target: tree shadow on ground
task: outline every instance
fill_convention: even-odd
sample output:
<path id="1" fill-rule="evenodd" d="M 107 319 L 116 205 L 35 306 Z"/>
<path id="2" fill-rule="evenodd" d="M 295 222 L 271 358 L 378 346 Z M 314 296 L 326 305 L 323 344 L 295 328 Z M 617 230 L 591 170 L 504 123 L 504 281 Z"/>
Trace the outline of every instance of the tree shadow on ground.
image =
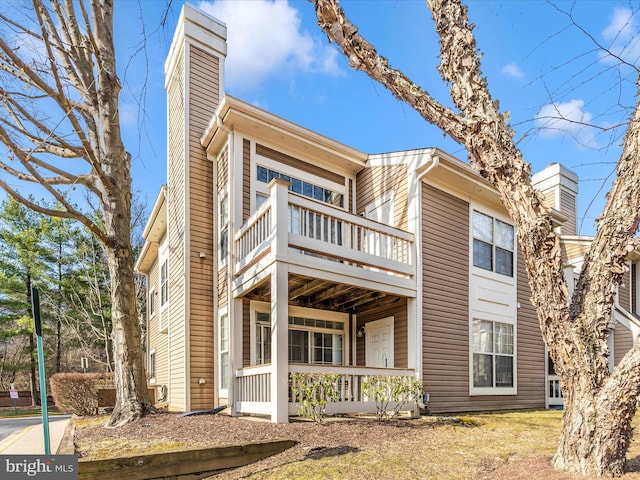
<path id="1" fill-rule="evenodd" d="M 640 472 L 640 456 L 635 456 L 635 457 L 627 459 L 626 470 L 628 472 Z"/>
<path id="2" fill-rule="evenodd" d="M 305 459 L 318 459 L 326 457 L 334 457 L 348 454 L 349 453 L 356 453 L 360 451 L 360 449 L 355 447 L 347 446 L 340 446 L 328 447 L 320 446 L 310 447 L 309 451 L 305 455 Z"/>

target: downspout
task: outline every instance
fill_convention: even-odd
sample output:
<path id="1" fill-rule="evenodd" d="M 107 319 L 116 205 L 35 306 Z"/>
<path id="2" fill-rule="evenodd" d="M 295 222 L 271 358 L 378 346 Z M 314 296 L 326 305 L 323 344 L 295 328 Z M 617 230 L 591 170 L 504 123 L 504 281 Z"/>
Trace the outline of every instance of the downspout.
<path id="1" fill-rule="evenodd" d="M 227 393 L 227 405 L 232 406 L 232 413 L 235 413 L 235 371 L 237 367 L 235 359 L 236 353 L 236 337 L 238 333 L 236 330 L 240 328 L 240 334 L 242 334 L 242 323 L 238 327 L 236 315 L 235 300 L 233 294 L 233 279 L 234 267 L 236 259 L 235 246 L 236 219 L 237 215 L 236 190 L 235 185 L 231 183 L 236 180 L 236 150 L 235 146 L 236 138 L 234 132 L 220 122 L 220 126 L 227 135 L 229 148 L 227 176 L 226 182 L 227 196 L 229 200 L 229 217 L 227 256 L 227 312 L 229 325 L 228 330 L 229 339 L 228 344 L 229 367 Z M 239 190 L 242 199 L 242 184 Z M 242 208 L 242 202 L 239 207 Z M 242 316 L 239 321 L 242 322 Z"/>
<path id="2" fill-rule="evenodd" d="M 184 210 L 183 254 L 184 258 L 184 333 L 185 337 L 184 344 L 184 389 L 185 411 L 191 411 L 191 371 L 190 344 L 191 340 L 190 335 L 190 307 L 191 303 L 190 292 L 190 230 L 191 226 L 190 219 L 190 180 L 189 176 L 190 150 L 190 130 L 189 126 L 190 110 L 190 85 L 191 73 L 190 50 L 191 44 L 185 38 L 184 49 L 184 82 L 185 114 L 183 118 L 185 129 L 185 150 L 183 170 L 185 181 L 183 206 Z"/>
<path id="3" fill-rule="evenodd" d="M 422 265 L 422 250 L 423 238 L 422 234 L 423 224 L 422 194 L 422 181 L 430 172 L 439 166 L 440 157 L 431 155 L 430 162 L 426 164 L 422 170 L 416 168 L 417 175 L 416 180 L 418 192 L 417 219 L 417 225 L 415 239 L 415 249 L 416 283 L 419 287 L 419 291 L 416 296 L 416 326 L 415 337 L 419 343 L 416 353 L 416 376 L 417 380 L 424 381 L 423 362 L 423 345 L 424 341 L 423 322 L 423 304 L 424 290 L 422 270 L 419 266 Z M 427 398 L 428 394 L 427 392 L 424 403 L 428 402 Z"/>
<path id="4" fill-rule="evenodd" d="M 171 397 L 171 381 L 172 377 L 171 372 L 171 298 L 171 292 L 169 278 L 167 278 L 168 286 L 168 299 L 166 312 L 167 316 L 166 320 L 167 324 L 167 378 L 166 401 L 170 409 L 171 405 L 170 399 Z M 170 212 L 169 205 L 168 186 L 163 193 L 165 199 L 167 216 L 168 218 Z M 170 231 L 167 217 L 166 226 L 166 235 L 167 249 L 170 249 Z M 162 312 L 159 310 L 157 315 L 161 316 Z M 167 258 L 170 258 L 168 251 L 167 253 Z M 169 269 L 171 269 L 171 265 L 169 262 Z"/>
<path id="5" fill-rule="evenodd" d="M 235 202 L 232 195 L 231 181 L 232 175 L 232 166 L 235 160 L 235 136 L 232 130 L 225 126 L 217 114 L 215 120 L 216 127 L 226 134 L 228 150 L 228 165 L 226 182 L 227 193 L 229 204 L 228 248 L 227 275 L 227 312 L 229 324 L 229 383 L 227 397 L 227 404 L 231 406 L 233 413 L 235 402 L 234 397 L 235 371 L 234 353 L 232 349 L 235 330 L 234 326 L 235 320 L 232 291 L 233 281 L 233 275 L 232 266 L 235 261 L 235 251 L 233 244 L 235 225 L 234 215 L 235 211 Z M 214 231 L 214 303 L 214 404 L 216 399 L 220 403 L 220 389 L 219 340 L 219 307 L 220 309 L 218 276 L 220 263 L 219 252 L 219 226 L 216 219 Z M 214 161 L 214 186 L 213 190 L 214 200 L 214 216 L 218 217 L 219 200 L 218 169 L 218 157 Z"/>

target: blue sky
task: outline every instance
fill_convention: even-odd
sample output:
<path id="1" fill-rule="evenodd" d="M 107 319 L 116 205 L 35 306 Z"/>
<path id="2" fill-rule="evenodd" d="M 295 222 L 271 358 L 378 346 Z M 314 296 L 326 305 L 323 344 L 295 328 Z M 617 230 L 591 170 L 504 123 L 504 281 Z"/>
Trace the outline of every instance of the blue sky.
<path id="1" fill-rule="evenodd" d="M 634 69 L 611 59 L 602 46 L 629 64 L 637 65 L 640 52 L 639 18 L 631 2 L 601 1 L 562 1 L 472 0 L 468 4 L 490 90 L 503 111 L 509 111 L 518 144 L 536 172 L 553 162 L 561 162 L 580 176 L 579 233 L 592 235 L 594 218 L 599 214 L 620 149 L 623 126 L 634 105 L 635 81 Z M 466 160 L 466 152 L 363 74 L 350 70 L 344 58 L 317 27 L 312 3 L 307 1 L 219 0 L 212 2 L 190 2 L 227 23 L 229 48 L 226 66 L 226 91 L 269 111 L 363 151 L 371 153 L 426 147 L 438 147 Z M 116 1 L 116 34 L 121 76 L 124 80 L 121 109 L 127 147 L 133 156 L 134 188 L 152 203 L 160 186 L 166 181 L 166 113 L 163 66 L 182 2 L 174 0 L 164 29 L 159 25 L 166 1 L 146 0 L 136 2 Z M 447 88 L 436 71 L 439 49 L 431 17 L 424 0 L 343 0 L 344 11 L 376 49 L 442 103 L 450 105 Z M 141 96 L 144 72 L 148 71 L 144 109 L 139 108 L 134 99 Z M 140 45 L 142 24 L 147 36 L 146 55 L 136 53 Z"/>

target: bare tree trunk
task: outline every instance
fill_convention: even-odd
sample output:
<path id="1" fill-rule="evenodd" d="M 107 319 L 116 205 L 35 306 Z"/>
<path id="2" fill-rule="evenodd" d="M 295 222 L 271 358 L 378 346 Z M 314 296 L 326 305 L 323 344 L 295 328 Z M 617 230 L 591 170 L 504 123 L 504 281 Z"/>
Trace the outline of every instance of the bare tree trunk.
<path id="1" fill-rule="evenodd" d="M 135 289 L 133 278 L 133 256 L 130 248 L 124 245 L 119 249 L 107 248 L 107 253 L 112 282 L 112 331 L 115 383 L 117 391 L 115 407 L 108 425 L 117 426 L 136 419 L 153 410 L 148 394 L 141 346 L 142 334 L 137 317 Z"/>
<path id="2" fill-rule="evenodd" d="M 583 475 L 614 476 L 623 473 L 632 430 L 631 423 L 640 389 L 640 341 L 629 351 L 610 375 L 608 367 L 608 340 L 612 306 L 622 274 L 626 271 L 625 257 L 638 246 L 634 238 L 640 219 L 640 102 L 629 124 L 617 173 L 604 213 L 599 219 L 596 237 L 587 256 L 571 302 L 561 268 L 560 241 L 554 231 L 550 213 L 531 184 L 530 169 L 513 141 L 514 132 L 492 98 L 480 69 L 480 58 L 465 7 L 457 0 L 428 0 L 440 39 L 440 74 L 451 85 L 450 93 L 459 113 L 443 106 L 401 72 L 390 67 L 388 60 L 378 54 L 345 16 L 336 0 L 314 0 L 320 27 L 339 45 L 352 67 L 363 71 L 417 111 L 429 122 L 437 126 L 467 149 L 473 167 L 498 189 L 503 204 L 516 225 L 519 243 L 526 265 L 533 302 L 537 311 L 542 335 L 562 382 L 565 406 L 562 433 L 554 461 L 554 467 Z"/>

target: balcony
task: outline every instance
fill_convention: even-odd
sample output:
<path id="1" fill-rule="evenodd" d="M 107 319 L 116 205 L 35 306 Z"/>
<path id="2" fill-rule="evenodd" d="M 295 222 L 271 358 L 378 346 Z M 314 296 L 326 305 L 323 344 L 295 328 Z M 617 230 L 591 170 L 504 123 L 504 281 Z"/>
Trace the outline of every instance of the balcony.
<path id="1" fill-rule="evenodd" d="M 234 278 L 233 293 L 236 298 L 246 294 L 268 278 L 271 266 L 276 262 L 286 263 L 289 276 L 313 279 L 317 282 L 338 282 L 392 295 L 416 297 L 415 272 L 415 243 L 413 234 L 349 213 L 342 209 L 287 191 L 288 183 L 275 179 L 270 185 L 271 195 L 251 216 L 234 237 Z"/>

